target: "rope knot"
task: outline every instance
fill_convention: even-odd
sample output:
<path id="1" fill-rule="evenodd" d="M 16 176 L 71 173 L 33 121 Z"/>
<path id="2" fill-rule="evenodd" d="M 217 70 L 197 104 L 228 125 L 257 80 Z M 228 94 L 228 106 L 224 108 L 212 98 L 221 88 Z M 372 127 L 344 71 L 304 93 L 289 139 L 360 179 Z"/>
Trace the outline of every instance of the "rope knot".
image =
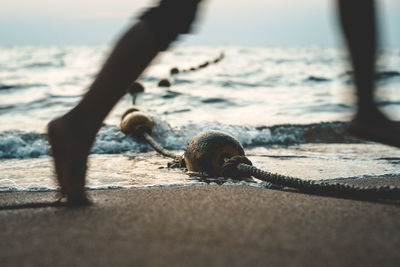
<path id="1" fill-rule="evenodd" d="M 186 168 L 186 164 L 183 156 L 177 156 L 172 160 L 174 161 L 168 162 L 167 166 L 169 167 L 167 168 L 178 168 L 183 169 L 181 168 Z"/>
<path id="2" fill-rule="evenodd" d="M 244 164 L 252 166 L 252 162 L 245 156 L 235 156 L 231 158 L 226 160 L 222 167 L 222 169 L 221 173 L 223 177 L 231 177 L 236 179 L 245 178 L 249 178 L 251 175 L 247 173 L 241 172 L 238 168 L 239 164 L 243 163 Z"/>

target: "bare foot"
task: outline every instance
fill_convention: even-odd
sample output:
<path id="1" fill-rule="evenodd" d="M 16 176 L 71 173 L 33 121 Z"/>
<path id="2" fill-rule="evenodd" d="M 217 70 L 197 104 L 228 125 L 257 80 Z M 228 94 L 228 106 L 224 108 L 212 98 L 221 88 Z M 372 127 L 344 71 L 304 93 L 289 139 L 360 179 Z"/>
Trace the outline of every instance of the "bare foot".
<path id="1" fill-rule="evenodd" d="M 69 125 L 68 119 L 62 117 L 51 121 L 48 125 L 48 140 L 51 146 L 52 155 L 54 159 L 55 169 L 57 180 L 61 189 L 61 198 L 66 197 L 67 203 L 74 205 L 85 205 L 90 204 L 85 192 L 85 178 L 87 166 L 87 159 L 91 143 L 80 141 L 80 138 L 78 134 L 73 134 L 78 131 Z"/>
<path id="2" fill-rule="evenodd" d="M 349 127 L 347 131 L 354 136 L 359 138 L 384 144 L 397 147 L 400 147 L 400 123 L 392 121 L 379 111 L 375 110 L 373 111 L 367 113 L 369 114 L 358 114 L 351 122 Z"/>

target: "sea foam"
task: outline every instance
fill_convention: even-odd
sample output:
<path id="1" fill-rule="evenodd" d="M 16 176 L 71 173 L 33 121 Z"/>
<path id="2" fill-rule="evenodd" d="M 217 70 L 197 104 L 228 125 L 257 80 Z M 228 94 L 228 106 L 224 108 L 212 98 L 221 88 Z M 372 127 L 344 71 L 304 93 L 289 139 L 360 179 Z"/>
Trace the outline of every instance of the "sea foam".
<path id="1" fill-rule="evenodd" d="M 220 130 L 232 135 L 240 141 L 244 147 L 257 146 L 280 145 L 291 145 L 309 143 L 357 143 L 362 142 L 344 133 L 348 123 L 340 122 L 330 122 L 314 124 L 300 125 L 290 124 L 270 126 L 230 125 L 216 122 L 204 123 L 199 123 L 189 122 L 173 127 L 156 116 L 155 116 L 156 125 L 153 132 L 154 139 L 167 149 L 176 150 L 184 150 L 189 141 L 197 134 L 203 131 L 210 130 Z M 0 159 L 25 158 L 37 158 L 43 156 L 50 155 L 50 150 L 45 134 L 34 132 L 28 132 L 17 130 L 10 130 L 0 133 Z M 151 150 L 150 146 L 142 141 L 135 140 L 121 132 L 117 126 L 109 125 L 104 125 L 97 135 L 95 142 L 91 150 L 91 154 L 119 154 L 131 151 L 147 151 Z"/>

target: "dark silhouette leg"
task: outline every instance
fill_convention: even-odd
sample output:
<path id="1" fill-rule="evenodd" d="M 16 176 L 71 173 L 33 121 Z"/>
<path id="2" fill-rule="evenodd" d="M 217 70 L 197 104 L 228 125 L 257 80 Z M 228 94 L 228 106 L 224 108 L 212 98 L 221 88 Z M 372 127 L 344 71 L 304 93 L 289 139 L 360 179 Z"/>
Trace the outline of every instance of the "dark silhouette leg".
<path id="1" fill-rule="evenodd" d="M 373 141 L 375 141 L 394 146 L 400 147 L 400 131 L 395 127 L 395 123 L 391 121 L 382 113 L 378 109 L 375 103 L 374 98 L 375 65 L 376 49 L 376 24 L 375 5 L 374 0 L 339 0 L 339 9 L 342 28 L 346 39 L 351 58 L 352 65 L 354 70 L 354 80 L 356 88 L 358 100 L 358 108 L 355 117 L 348 130 L 352 134 L 358 137 Z"/>
<path id="2" fill-rule="evenodd" d="M 89 202 L 86 196 L 84 187 L 88 156 L 96 135 L 104 119 L 118 101 L 125 93 L 129 85 L 136 80 L 160 50 L 165 50 L 168 46 L 179 34 L 189 32 L 200 0 L 161 0 L 159 5 L 149 9 L 140 17 L 140 22 L 133 26 L 121 37 L 86 94 L 77 106 L 63 116 L 52 121 L 48 125 L 48 138 L 54 159 L 56 176 L 61 189 L 61 196 L 66 197 L 69 204 L 85 204 Z"/>
<path id="3" fill-rule="evenodd" d="M 126 90 L 132 81 L 137 79 L 138 77 L 155 56 L 158 51 L 150 31 L 145 22 L 139 22 L 128 31 L 120 40 L 117 44 L 87 93 L 78 105 L 65 115 L 50 122 L 48 126 L 48 136 L 54 158 L 56 175 L 60 186 L 62 196 L 66 196 L 69 203 L 74 204 L 81 204 L 88 203 L 84 189 L 88 154 L 103 120 L 111 110 L 116 103 L 126 92 Z"/>

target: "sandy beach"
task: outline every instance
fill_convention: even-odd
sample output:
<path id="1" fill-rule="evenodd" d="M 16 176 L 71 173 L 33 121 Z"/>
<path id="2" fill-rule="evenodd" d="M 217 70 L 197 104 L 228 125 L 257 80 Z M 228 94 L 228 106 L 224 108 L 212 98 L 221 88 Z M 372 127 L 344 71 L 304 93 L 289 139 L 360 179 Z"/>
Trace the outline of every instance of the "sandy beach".
<path id="1" fill-rule="evenodd" d="M 0 267 L 56 267 L 60 266 L 109 267 L 132 266 L 159 267 L 266 267 L 338 267 L 400 267 L 400 146 L 398 142 L 400 119 L 400 34 L 400 0 L 389 0 L 375 8 L 375 1 L 311 1 L 189 1 L 167 0 L 149 1 L 38 0 L 4 1 L 0 4 L 2 15 L 0 47 Z M 92 204 L 84 206 L 72 205 L 82 198 L 83 184 Z M 232 168 L 240 159 L 227 160 L 236 155 L 246 156 L 239 161 L 251 166 L 237 165 L 238 173 Z M 61 189 L 65 195 L 71 203 L 59 201 Z M 343 184 L 378 187 L 363 189 Z"/>
<path id="2" fill-rule="evenodd" d="M 55 192 L 32 192 L 2 193 L 0 199 L 1 210 L 0 215 L 1 235 L 0 258 L 2 266 L 108 266 L 112 265 L 119 266 L 397 266 L 400 261 L 400 201 L 366 201 L 329 197 L 243 186 L 224 186 L 208 185 L 142 189 L 89 191 L 95 205 L 78 208 L 56 207 L 32 208 L 20 208 L 24 203 L 53 201 Z M 359 184 L 400 184 L 398 176 L 388 179 L 360 179 L 352 182 Z M 13 209 L 3 209 L 8 206 Z"/>

